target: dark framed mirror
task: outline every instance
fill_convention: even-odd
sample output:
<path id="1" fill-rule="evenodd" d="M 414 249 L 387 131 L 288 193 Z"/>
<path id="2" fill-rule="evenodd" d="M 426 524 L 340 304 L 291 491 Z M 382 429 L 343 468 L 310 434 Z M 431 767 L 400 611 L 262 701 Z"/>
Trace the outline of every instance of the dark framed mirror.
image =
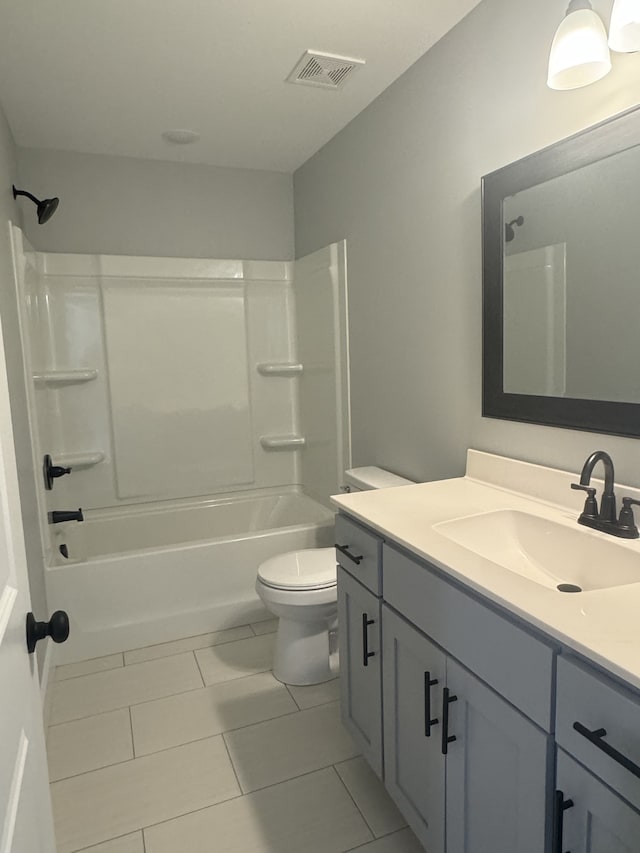
<path id="1" fill-rule="evenodd" d="M 640 108 L 635 108 L 492 173 L 482 178 L 483 236 L 483 416 L 629 436 L 640 436 Z"/>

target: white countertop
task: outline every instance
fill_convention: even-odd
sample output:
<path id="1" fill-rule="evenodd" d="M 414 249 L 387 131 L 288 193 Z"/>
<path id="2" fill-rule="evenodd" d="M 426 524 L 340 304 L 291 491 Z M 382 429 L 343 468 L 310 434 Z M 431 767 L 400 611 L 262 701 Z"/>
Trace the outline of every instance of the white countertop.
<path id="1" fill-rule="evenodd" d="M 336 507 L 438 567 L 444 572 L 640 690 L 640 582 L 604 589 L 568 594 L 542 586 L 470 551 L 442 535 L 434 527 L 437 523 L 495 510 L 520 510 L 584 531 L 584 535 L 611 540 L 612 536 L 578 526 L 577 519 L 584 503 L 585 493 L 570 491 L 570 483 L 578 481 L 579 475 L 470 450 L 468 456 L 467 475 L 462 478 L 335 496 L 331 501 Z M 616 540 L 616 544 L 637 554 L 640 575 L 640 540 Z M 619 505 L 623 496 L 640 497 L 640 490 L 615 484 Z M 601 489 L 601 482 L 594 480 L 592 484 Z"/>

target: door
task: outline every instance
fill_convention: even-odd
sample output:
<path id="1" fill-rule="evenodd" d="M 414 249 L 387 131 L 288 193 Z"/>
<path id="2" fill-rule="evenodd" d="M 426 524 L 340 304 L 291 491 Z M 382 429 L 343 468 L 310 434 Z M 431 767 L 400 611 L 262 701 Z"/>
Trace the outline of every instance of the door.
<path id="1" fill-rule="evenodd" d="M 446 783 L 446 817 L 447 853 L 540 853 L 548 849 L 548 839 L 550 834 L 548 796 L 552 749 L 552 739 L 458 663 L 447 658 L 447 685 L 451 702 L 448 715 L 448 745 Z"/>
<path id="2" fill-rule="evenodd" d="M 41 704 L 35 656 L 28 656 L 25 635 L 25 621 L 30 604 L 10 408 L 2 336 L 0 332 L 0 687 L 2 698 L 0 705 L 0 853 L 54 853 L 55 849 L 42 721 Z"/>
<path id="3" fill-rule="evenodd" d="M 382 745 L 381 647 L 380 614 L 380 601 L 338 565 L 338 593 L 339 647 L 341 670 L 341 716 L 344 724 L 362 751 L 364 756 L 381 779 L 383 774 Z"/>
<path id="4" fill-rule="evenodd" d="M 442 715 L 442 690 L 445 685 L 446 661 L 444 653 L 385 605 L 383 609 L 383 655 L 385 782 L 387 788 L 421 842 L 430 853 L 444 853 L 445 791 L 445 759 L 441 747 Z"/>
<path id="5" fill-rule="evenodd" d="M 637 853 L 640 848 L 640 815 L 603 783 L 562 751 L 558 749 L 557 768 L 557 787 L 564 805 L 561 823 L 555 822 L 555 848 L 562 853 L 566 850 L 576 853 Z"/>

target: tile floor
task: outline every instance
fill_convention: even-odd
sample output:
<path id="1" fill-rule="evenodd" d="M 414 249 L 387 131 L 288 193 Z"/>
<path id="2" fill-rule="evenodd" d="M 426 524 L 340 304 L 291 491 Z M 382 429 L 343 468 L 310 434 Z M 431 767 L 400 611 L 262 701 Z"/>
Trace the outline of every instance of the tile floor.
<path id="1" fill-rule="evenodd" d="M 290 853 L 341 853 L 355 849 L 364 853 L 423 853 L 420 845 L 339 722 L 338 680 L 312 687 L 288 687 L 276 681 L 270 671 L 277 621 L 263 622 L 56 668 L 48 742 L 49 766 L 59 853 Z"/>

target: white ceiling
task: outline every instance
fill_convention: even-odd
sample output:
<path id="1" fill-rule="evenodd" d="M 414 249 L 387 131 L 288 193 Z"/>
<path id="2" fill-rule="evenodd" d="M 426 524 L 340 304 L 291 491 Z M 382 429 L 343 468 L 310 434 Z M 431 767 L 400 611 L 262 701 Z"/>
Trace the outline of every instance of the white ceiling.
<path id="1" fill-rule="evenodd" d="M 478 0 L 163 0 L 0 0 L 0 96 L 17 144 L 23 146 L 292 172 L 351 120 L 475 6 Z M 337 92 L 283 82 L 306 48 L 367 60 Z M 201 140 L 192 146 L 171 146 L 160 137 L 169 128 L 191 128 L 201 133 Z"/>

